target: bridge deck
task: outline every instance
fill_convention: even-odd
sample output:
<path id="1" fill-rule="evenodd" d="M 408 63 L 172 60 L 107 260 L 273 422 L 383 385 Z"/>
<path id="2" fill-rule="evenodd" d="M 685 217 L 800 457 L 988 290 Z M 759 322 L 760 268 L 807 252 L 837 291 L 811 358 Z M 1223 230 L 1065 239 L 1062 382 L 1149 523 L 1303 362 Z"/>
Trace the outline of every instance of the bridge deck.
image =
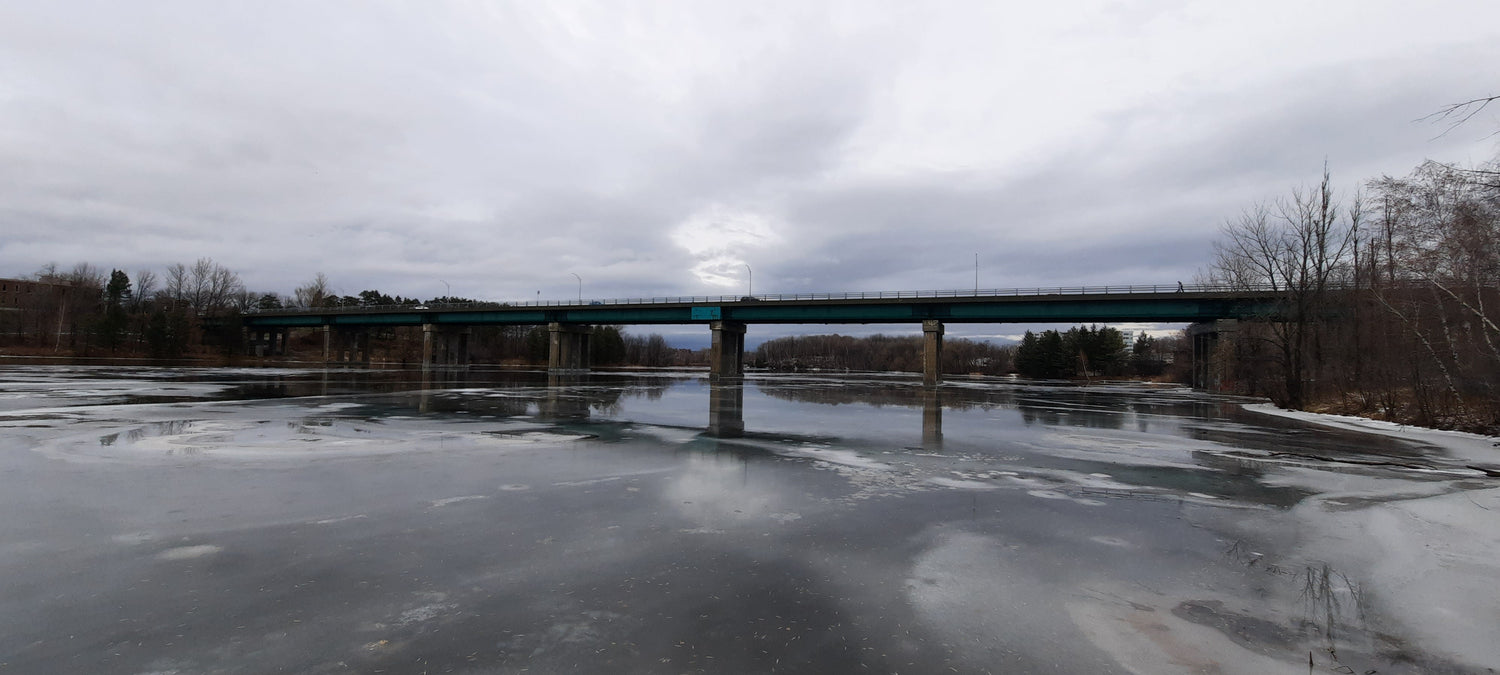
<path id="1" fill-rule="evenodd" d="M 1263 316 L 1273 313 L 1278 294 L 1268 290 L 1246 291 L 1194 286 L 1178 291 L 1175 286 L 1040 289 L 1025 291 L 920 291 L 756 296 L 752 299 L 728 296 L 515 304 L 485 303 L 423 307 L 362 307 L 261 311 L 242 318 L 248 327 L 450 325 L 501 325 L 559 323 L 602 324 L 704 324 L 714 321 L 775 324 L 911 323 L 932 320 L 954 323 L 1060 323 L 1138 321 L 1143 322 L 1190 322 Z"/>

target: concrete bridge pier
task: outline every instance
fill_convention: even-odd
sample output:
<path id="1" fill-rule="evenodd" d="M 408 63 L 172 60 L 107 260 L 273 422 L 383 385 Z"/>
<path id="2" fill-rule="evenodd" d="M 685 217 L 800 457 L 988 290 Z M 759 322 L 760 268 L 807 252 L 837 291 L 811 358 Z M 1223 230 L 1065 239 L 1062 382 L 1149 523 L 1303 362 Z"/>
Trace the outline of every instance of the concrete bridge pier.
<path id="1" fill-rule="evenodd" d="M 1196 323 L 1189 326 L 1188 331 L 1192 346 L 1192 388 L 1214 391 L 1225 391 L 1232 388 L 1232 378 L 1227 369 L 1229 360 L 1220 356 L 1220 351 L 1232 347 L 1233 339 L 1238 330 L 1238 321 L 1234 319 L 1220 319 L 1209 323 Z"/>
<path id="2" fill-rule="evenodd" d="M 322 327 L 324 338 L 324 363 L 359 363 L 368 365 L 370 361 L 370 334 L 367 328 L 344 328 L 326 325 Z"/>
<path id="3" fill-rule="evenodd" d="M 712 321 L 710 325 L 712 336 L 710 352 L 710 379 L 735 378 L 743 376 L 744 349 L 746 328 L 745 323 L 730 321 Z"/>
<path id="4" fill-rule="evenodd" d="M 247 329 L 247 336 L 246 343 L 248 355 L 260 357 L 278 355 L 285 355 L 287 349 L 289 329 L 284 327 L 272 327 L 270 328 Z"/>
<path id="5" fill-rule="evenodd" d="M 469 338 L 473 329 L 467 326 L 451 327 L 428 323 L 423 325 L 423 340 L 422 363 L 423 368 L 438 366 L 469 366 Z"/>
<path id="6" fill-rule="evenodd" d="M 923 320 L 924 339 L 923 380 L 924 386 L 935 386 L 942 382 L 941 368 L 944 327 L 940 320 Z"/>
<path id="7" fill-rule="evenodd" d="M 548 368 L 550 372 L 566 372 L 587 371 L 590 366 L 590 338 L 594 328 L 588 325 L 553 322 L 548 325 L 549 335 L 549 364 Z"/>

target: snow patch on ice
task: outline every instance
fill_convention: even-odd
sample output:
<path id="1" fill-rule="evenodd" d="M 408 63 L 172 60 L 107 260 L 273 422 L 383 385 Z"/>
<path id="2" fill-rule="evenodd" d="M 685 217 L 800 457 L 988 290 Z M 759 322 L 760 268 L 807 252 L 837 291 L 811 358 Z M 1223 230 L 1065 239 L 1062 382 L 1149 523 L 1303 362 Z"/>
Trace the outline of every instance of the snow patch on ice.
<path id="1" fill-rule="evenodd" d="M 859 469 L 883 471 L 888 471 L 892 469 L 890 464 L 869 458 L 854 451 L 807 445 L 801 447 L 791 448 L 778 448 L 776 453 L 786 456 L 812 459 L 821 462 Z"/>
<path id="2" fill-rule="evenodd" d="M 488 497 L 484 495 L 469 495 L 440 499 L 430 502 L 430 508 L 437 508 L 466 501 L 487 499 Z"/>
<path id="3" fill-rule="evenodd" d="M 1296 507 L 1295 513 L 1310 525 L 1309 557 L 1349 561 L 1373 587 L 1381 590 L 1377 600 L 1388 607 L 1388 614 L 1403 622 L 1405 628 L 1439 651 L 1457 655 L 1476 667 L 1500 663 L 1500 622 L 1500 589 L 1493 581 L 1500 577 L 1500 531 L 1494 514 L 1500 511 L 1500 487 L 1401 501 L 1386 501 L 1363 509 L 1329 508 L 1316 498 Z"/>
<path id="4" fill-rule="evenodd" d="M 168 549 L 158 553 L 157 558 L 163 560 L 185 560 L 198 558 L 222 552 L 222 547 L 214 545 L 193 545 Z"/>

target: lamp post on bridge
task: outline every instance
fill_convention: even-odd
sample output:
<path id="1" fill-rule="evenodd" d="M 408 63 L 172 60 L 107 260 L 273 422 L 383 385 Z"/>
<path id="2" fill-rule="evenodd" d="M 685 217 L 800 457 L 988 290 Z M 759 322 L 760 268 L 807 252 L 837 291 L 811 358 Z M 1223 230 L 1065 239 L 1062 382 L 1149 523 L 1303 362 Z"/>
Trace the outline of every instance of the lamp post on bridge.
<path id="1" fill-rule="evenodd" d="M 581 295 L 581 286 L 582 282 L 581 278 L 578 274 L 574 273 L 569 273 L 577 279 L 578 285 L 578 304 L 582 304 Z"/>
<path id="2" fill-rule="evenodd" d="M 747 297 L 753 297 L 753 271 L 748 263 L 744 264 L 747 270 Z"/>
<path id="3" fill-rule="evenodd" d="M 447 281 L 440 279 L 440 282 L 444 283 L 445 287 L 445 297 L 444 295 L 445 302 L 451 298 L 451 287 Z"/>

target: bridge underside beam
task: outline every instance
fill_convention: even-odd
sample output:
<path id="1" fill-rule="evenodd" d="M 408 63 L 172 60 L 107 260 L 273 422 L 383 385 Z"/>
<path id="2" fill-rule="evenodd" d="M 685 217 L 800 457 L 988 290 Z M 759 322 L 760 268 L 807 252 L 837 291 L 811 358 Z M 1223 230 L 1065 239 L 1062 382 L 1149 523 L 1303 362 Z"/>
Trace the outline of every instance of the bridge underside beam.
<path id="1" fill-rule="evenodd" d="M 590 337 L 593 331 L 593 326 L 556 322 L 548 324 L 549 336 L 549 372 L 586 371 L 590 366 Z"/>
<path id="2" fill-rule="evenodd" d="M 712 336 L 710 352 L 710 379 L 739 377 L 743 376 L 743 361 L 746 327 L 745 323 L 729 321 L 712 321 L 710 325 Z"/>
<path id="3" fill-rule="evenodd" d="M 942 381 L 941 366 L 944 329 L 943 322 L 936 320 L 923 320 L 924 343 L 923 366 L 923 381 L 925 386 L 935 386 Z"/>
<path id="4" fill-rule="evenodd" d="M 423 335 L 422 366 L 426 368 L 437 366 L 465 366 L 469 364 L 468 342 L 472 331 L 468 326 L 445 326 L 434 324 L 423 324 Z"/>

